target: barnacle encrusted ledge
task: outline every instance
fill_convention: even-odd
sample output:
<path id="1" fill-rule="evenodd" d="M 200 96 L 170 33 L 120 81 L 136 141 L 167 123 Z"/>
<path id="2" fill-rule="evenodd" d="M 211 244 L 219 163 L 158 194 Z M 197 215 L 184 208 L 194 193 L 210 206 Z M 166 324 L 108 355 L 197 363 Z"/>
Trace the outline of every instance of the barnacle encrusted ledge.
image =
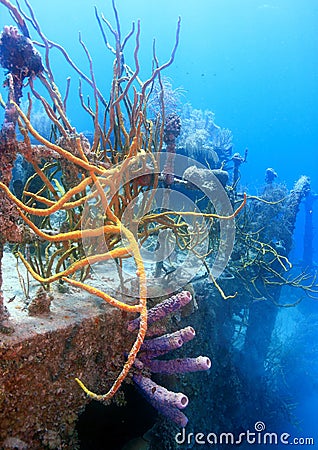
<path id="1" fill-rule="evenodd" d="M 0 448 L 23 448 L 27 449 L 44 448 L 77 448 L 77 439 L 75 428 L 78 417 L 89 400 L 75 381 L 75 377 L 80 376 L 96 391 L 105 391 L 113 381 L 124 361 L 124 355 L 134 337 L 127 330 L 127 320 L 126 313 L 110 306 L 101 300 L 82 292 L 74 291 L 63 294 L 55 294 L 50 313 L 45 315 L 31 316 L 22 308 L 22 302 L 15 298 L 8 306 L 10 314 L 10 322 L 16 331 L 10 335 L 0 334 Z"/>

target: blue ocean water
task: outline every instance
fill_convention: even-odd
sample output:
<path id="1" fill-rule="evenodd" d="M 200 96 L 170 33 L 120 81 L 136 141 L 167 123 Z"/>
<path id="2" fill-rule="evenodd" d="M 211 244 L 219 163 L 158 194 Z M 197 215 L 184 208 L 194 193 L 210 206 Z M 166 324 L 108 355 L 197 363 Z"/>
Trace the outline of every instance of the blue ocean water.
<path id="1" fill-rule="evenodd" d="M 249 148 L 247 163 L 242 166 L 242 183 L 252 192 L 257 192 L 263 184 L 266 167 L 273 167 L 278 174 L 278 180 L 285 183 L 290 190 L 300 175 L 309 175 L 313 192 L 318 194 L 318 2 L 314 0 L 211 0 L 161 0 L 157 2 L 149 0 L 117 0 L 123 35 L 129 31 L 133 20 L 141 19 L 141 44 L 140 53 L 141 79 L 150 76 L 153 39 L 155 36 L 157 52 L 160 62 L 168 60 L 174 42 L 177 19 L 181 15 L 181 36 L 174 63 L 165 73 L 170 79 L 174 88 L 183 87 L 184 101 L 191 103 L 194 108 L 213 110 L 217 124 L 233 132 L 234 151 L 242 153 Z M 31 0 L 32 6 L 44 33 L 51 39 L 62 44 L 78 65 L 88 72 L 87 60 L 77 38 L 79 31 L 92 56 L 97 80 L 104 93 L 108 92 L 111 80 L 112 56 L 102 43 L 94 15 L 94 6 L 113 22 L 113 13 L 110 0 L 69 0 Z M 301 434 L 310 436 L 315 433 L 318 442 L 315 419 L 318 412 L 317 360 L 297 358 L 298 369 L 289 377 L 290 389 L 295 393 L 296 415 L 301 421 Z M 86 117 L 79 110 L 77 91 L 78 76 L 66 66 L 61 57 L 57 53 L 54 71 L 58 85 L 64 86 L 67 75 L 71 75 L 73 91 L 70 96 L 69 114 L 78 130 L 90 129 Z M 306 339 L 305 330 L 311 317 L 317 317 L 317 300 L 306 300 L 302 311 L 306 310 L 304 325 L 297 354 L 308 354 L 317 359 L 317 329 L 310 328 Z M 304 210 L 302 206 L 294 236 L 293 261 L 296 265 L 302 257 L 304 229 Z M 318 201 L 313 206 L 314 232 L 314 260 L 318 261 Z M 0 19 L 1 26 L 12 21 L 2 7 Z M 127 62 L 132 64 L 134 47 L 131 42 L 126 55 Z"/>

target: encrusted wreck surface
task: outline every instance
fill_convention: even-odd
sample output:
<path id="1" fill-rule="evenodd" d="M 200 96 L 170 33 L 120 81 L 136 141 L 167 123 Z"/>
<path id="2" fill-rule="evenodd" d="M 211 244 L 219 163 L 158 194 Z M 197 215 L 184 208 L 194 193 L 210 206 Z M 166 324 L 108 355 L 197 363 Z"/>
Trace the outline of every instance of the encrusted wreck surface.
<path id="1" fill-rule="evenodd" d="M 29 316 L 23 305 L 21 297 L 17 296 L 12 302 L 6 304 L 10 311 L 10 323 L 15 331 L 10 335 L 0 334 L 0 447 L 5 449 L 14 448 L 36 449 L 77 448 L 77 438 L 74 430 L 78 416 L 89 400 L 75 381 L 77 376 L 97 392 L 105 392 L 118 374 L 123 363 L 125 351 L 129 350 L 129 346 L 132 336 L 125 332 L 127 320 L 126 314 L 105 304 L 100 300 L 73 289 L 72 292 L 56 295 L 52 303 L 50 314 L 40 316 Z M 10 298 L 10 294 L 15 292 L 17 280 L 12 277 L 4 287 L 6 298 Z M 6 271 L 15 272 L 11 265 Z"/>

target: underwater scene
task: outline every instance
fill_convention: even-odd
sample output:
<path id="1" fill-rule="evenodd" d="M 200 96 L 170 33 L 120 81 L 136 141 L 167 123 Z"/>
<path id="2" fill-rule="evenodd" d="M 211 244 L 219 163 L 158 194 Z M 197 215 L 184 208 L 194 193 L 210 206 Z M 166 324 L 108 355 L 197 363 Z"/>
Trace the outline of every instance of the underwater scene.
<path id="1" fill-rule="evenodd" d="M 163 0 L 156 2 L 141 0 L 0 0 L 0 449 L 35 450 L 155 450 L 283 448 L 318 448 L 318 32 L 318 4 L 316 0 Z"/>

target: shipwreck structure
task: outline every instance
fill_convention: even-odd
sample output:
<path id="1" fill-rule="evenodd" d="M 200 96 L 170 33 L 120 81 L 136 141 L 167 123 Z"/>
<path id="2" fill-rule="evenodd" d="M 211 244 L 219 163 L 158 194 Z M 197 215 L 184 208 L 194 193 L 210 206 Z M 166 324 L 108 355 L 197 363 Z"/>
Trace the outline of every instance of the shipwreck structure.
<path id="1" fill-rule="evenodd" d="M 90 70 L 88 75 L 78 68 L 63 47 L 47 38 L 27 1 L 28 14 L 7 0 L 0 0 L 0 5 L 10 11 L 15 23 L 4 27 L 0 37 L 0 63 L 6 72 L 7 99 L 0 98 L 4 113 L 0 136 L 0 446 L 6 449 L 63 448 L 74 449 L 79 445 L 75 428 L 80 414 L 92 398 L 107 404 L 111 402 L 124 403 L 120 389 L 124 381 L 133 384 L 160 414 L 157 426 L 145 444 L 150 448 L 163 448 L 157 434 L 165 429 L 166 448 L 174 448 L 173 434 L 178 427 L 196 427 L 198 405 L 203 394 L 208 402 L 207 408 L 220 426 L 224 411 L 224 397 L 230 394 L 217 375 L 231 361 L 223 356 L 234 334 L 233 316 L 248 314 L 250 326 L 244 330 L 244 345 L 250 348 L 253 340 L 254 352 L 249 352 L 251 367 L 265 359 L 275 319 L 281 288 L 287 284 L 304 290 L 309 294 L 315 290 L 315 282 L 303 284 L 303 274 L 292 279 L 285 276 L 291 266 L 288 258 L 297 211 L 300 203 L 310 190 L 309 178 L 302 177 L 291 192 L 283 192 L 269 174 L 263 194 L 258 197 L 239 192 L 240 166 L 248 156 L 231 155 L 231 134 L 212 125 L 211 130 L 217 134 L 210 155 L 215 165 L 212 169 L 190 159 L 177 145 L 182 125 L 177 112 L 166 113 L 167 96 L 161 73 L 173 63 L 179 40 L 180 18 L 177 25 L 175 42 L 167 62 L 161 64 L 153 47 L 153 72 L 145 82 L 139 79 L 140 22 L 123 38 L 116 6 L 112 1 L 116 27 L 95 10 L 103 44 L 114 54 L 113 73 L 109 96 L 97 85 L 90 51 L 80 37 Z M 52 49 L 59 51 L 80 80 L 79 102 L 93 125 L 90 137 L 75 129 L 65 111 L 71 87 L 69 77 L 63 94 L 56 85 L 51 56 Z M 35 101 L 39 103 L 51 131 L 47 135 L 34 124 L 33 115 Z M 259 343 L 252 338 L 265 304 L 267 319 Z M 134 39 L 133 69 L 126 62 L 124 55 L 127 42 Z M 148 106 L 154 91 L 159 94 L 156 116 L 151 116 Z M 92 90 L 88 100 L 84 99 L 82 82 Z M 210 398 L 217 388 L 223 389 L 223 399 Z M 198 199 L 204 193 L 204 208 L 198 208 Z M 22 94 L 28 100 L 26 109 L 21 104 Z M 265 230 L 264 221 L 272 221 L 272 226 Z M 191 202 L 184 200 L 190 191 Z M 35 30 L 35 37 L 30 35 L 29 29 Z"/>

